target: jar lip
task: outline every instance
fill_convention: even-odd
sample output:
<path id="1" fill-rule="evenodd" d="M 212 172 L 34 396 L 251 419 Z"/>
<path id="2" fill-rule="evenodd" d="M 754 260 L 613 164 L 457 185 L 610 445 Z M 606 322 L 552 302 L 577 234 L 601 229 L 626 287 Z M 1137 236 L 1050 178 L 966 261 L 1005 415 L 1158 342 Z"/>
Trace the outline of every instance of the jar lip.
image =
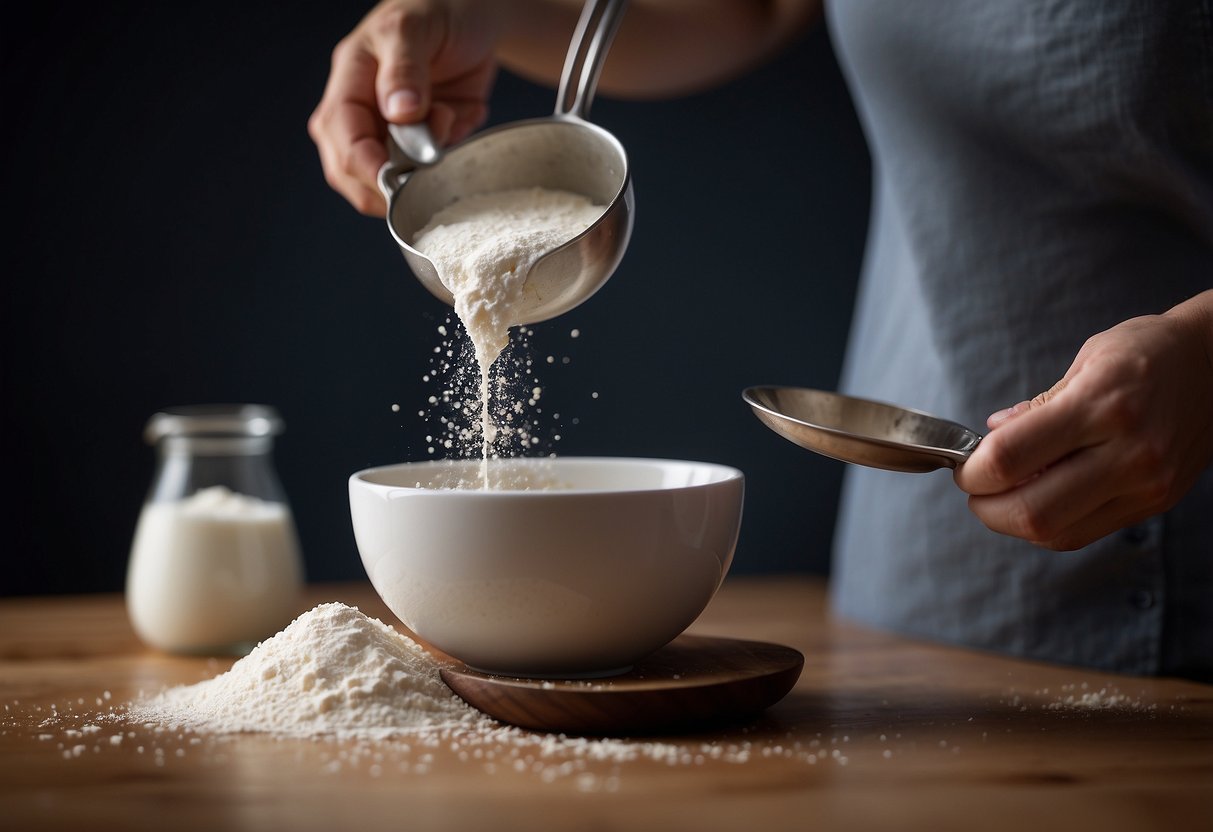
<path id="1" fill-rule="evenodd" d="M 205 404 L 171 407 L 156 413 L 150 418 L 143 434 L 150 445 L 168 437 L 266 437 L 281 434 L 284 428 L 283 420 L 272 406 L 258 404 Z"/>

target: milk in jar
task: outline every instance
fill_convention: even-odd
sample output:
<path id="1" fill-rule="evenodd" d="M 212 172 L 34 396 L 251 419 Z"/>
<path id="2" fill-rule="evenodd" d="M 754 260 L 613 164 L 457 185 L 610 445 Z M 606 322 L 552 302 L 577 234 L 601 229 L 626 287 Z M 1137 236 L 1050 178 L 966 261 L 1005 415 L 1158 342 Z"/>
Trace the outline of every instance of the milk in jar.
<path id="1" fill-rule="evenodd" d="M 274 410 L 258 405 L 180 407 L 155 415 L 148 426 L 148 437 L 160 451 L 156 475 L 136 529 L 127 576 L 127 609 L 136 632 L 148 644 L 167 651 L 190 653 L 243 653 L 287 624 L 296 612 L 303 578 L 299 548 L 291 512 L 270 462 L 273 437 L 282 427 Z"/>

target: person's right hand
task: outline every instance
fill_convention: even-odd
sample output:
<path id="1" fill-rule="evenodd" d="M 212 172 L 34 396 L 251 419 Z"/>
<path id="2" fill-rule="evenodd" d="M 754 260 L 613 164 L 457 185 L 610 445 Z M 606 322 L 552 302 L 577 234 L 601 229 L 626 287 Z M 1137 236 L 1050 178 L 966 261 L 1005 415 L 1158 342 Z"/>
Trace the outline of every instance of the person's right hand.
<path id="1" fill-rule="evenodd" d="M 494 1 L 478 4 L 469 0 L 382 0 L 334 50 L 330 75 L 322 99 L 308 121 L 308 129 L 319 150 L 326 181 L 358 210 L 367 215 L 384 216 L 385 202 L 377 187 L 377 172 L 388 157 L 385 144 L 386 124 L 427 121 L 437 143 L 448 144 L 461 140 L 482 124 L 487 115 L 487 99 L 496 68 L 493 52 L 500 28 Z"/>

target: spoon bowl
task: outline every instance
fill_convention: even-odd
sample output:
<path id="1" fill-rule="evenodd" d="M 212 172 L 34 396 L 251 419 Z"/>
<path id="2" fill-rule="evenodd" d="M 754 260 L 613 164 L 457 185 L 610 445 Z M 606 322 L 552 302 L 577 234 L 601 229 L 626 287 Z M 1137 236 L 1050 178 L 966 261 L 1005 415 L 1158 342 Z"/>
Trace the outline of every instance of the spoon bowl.
<path id="1" fill-rule="evenodd" d="M 943 468 L 955 468 L 966 460 L 983 437 L 960 424 L 900 406 L 813 389 L 770 386 L 757 386 L 743 390 L 743 398 L 761 421 L 778 434 L 801 447 L 842 461 L 895 471 L 921 473 Z"/>

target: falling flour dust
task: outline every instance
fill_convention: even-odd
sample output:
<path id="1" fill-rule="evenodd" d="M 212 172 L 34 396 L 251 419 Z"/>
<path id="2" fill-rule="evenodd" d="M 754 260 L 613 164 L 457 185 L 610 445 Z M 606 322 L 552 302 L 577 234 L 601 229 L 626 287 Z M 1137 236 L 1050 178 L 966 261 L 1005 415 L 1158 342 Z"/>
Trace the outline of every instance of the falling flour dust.
<path id="1" fill-rule="evenodd" d="M 565 191 L 535 188 L 479 194 L 461 199 L 434 215 L 413 241 L 414 246 L 434 262 L 441 280 L 454 296 L 455 310 L 472 343 L 479 374 L 479 430 L 473 432 L 479 436 L 483 487 L 488 485 L 488 465 L 498 428 L 489 405 L 491 370 L 508 343 L 510 328 L 527 322 L 528 304 L 526 283 L 529 272 L 539 258 L 577 236 L 601 216 L 604 209 L 583 196 Z M 506 412 L 521 410 L 521 401 L 506 405 Z M 541 392 L 534 387 L 526 398 L 533 402 Z"/>

